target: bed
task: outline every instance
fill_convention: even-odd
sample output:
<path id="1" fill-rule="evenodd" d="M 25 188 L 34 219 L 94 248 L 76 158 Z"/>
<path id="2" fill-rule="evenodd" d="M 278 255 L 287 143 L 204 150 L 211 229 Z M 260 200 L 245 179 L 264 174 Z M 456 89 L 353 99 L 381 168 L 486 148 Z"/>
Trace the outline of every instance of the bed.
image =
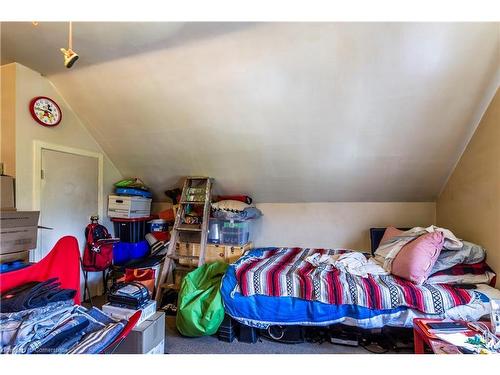
<path id="1" fill-rule="evenodd" d="M 363 290 L 366 281 L 362 280 L 357 292 L 367 295 L 365 303 L 342 303 L 349 299 L 335 298 L 335 288 L 326 298 L 298 298 L 289 291 L 290 286 L 277 285 L 276 279 L 273 279 L 273 264 L 289 266 L 288 260 L 283 254 L 292 254 L 294 250 L 298 257 L 318 251 L 335 253 L 350 251 L 342 249 L 331 250 L 319 249 L 307 249 L 261 248 L 250 251 L 228 268 L 221 285 L 221 291 L 226 313 L 240 323 L 257 328 L 266 328 L 272 325 L 288 325 L 323 326 L 340 323 L 366 329 L 379 328 L 384 326 L 401 327 L 411 327 L 413 319 L 419 317 L 448 317 L 454 319 L 477 320 L 484 315 L 489 313 L 489 300 L 500 298 L 500 291 L 486 284 L 478 284 L 477 289 L 468 291 L 459 290 L 446 284 L 439 284 L 428 286 L 430 298 L 441 302 L 447 298 L 453 302 L 443 306 L 430 306 L 433 308 L 413 308 L 409 306 L 383 304 L 370 300 L 370 295 L 378 293 L 377 288 L 384 283 L 383 278 L 376 278 L 375 289 Z M 242 268 L 256 259 L 270 263 L 270 269 L 267 276 L 252 274 L 248 276 L 253 288 L 258 287 L 263 278 L 268 278 L 269 284 L 267 293 L 245 290 L 245 282 L 242 278 Z M 385 228 L 372 228 L 370 232 L 372 252 L 377 248 Z M 333 281 L 324 281 L 327 289 L 329 284 L 342 285 L 348 284 L 344 279 Z M 391 280 L 390 282 L 401 283 L 401 280 Z M 414 293 L 411 286 L 408 295 Z M 492 282 L 491 276 L 486 280 Z"/>

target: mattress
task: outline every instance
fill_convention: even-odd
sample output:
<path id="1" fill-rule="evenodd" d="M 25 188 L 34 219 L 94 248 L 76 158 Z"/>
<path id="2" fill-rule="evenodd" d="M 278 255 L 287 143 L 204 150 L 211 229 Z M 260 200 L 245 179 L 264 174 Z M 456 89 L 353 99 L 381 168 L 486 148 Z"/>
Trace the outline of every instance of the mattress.
<path id="1" fill-rule="evenodd" d="M 473 321 L 490 312 L 489 299 L 500 299 L 500 291 L 486 285 L 480 285 L 475 292 L 475 296 L 469 304 L 457 306 L 448 310 L 443 314 L 425 314 L 411 308 L 401 307 L 385 310 L 377 310 L 355 305 L 337 305 L 291 297 L 277 297 L 262 295 L 243 296 L 238 290 L 234 266 L 230 266 L 224 276 L 221 285 L 221 293 L 226 313 L 239 322 L 257 328 L 266 328 L 271 325 L 288 325 L 321 326 L 340 323 L 366 329 L 379 328 L 384 326 L 405 327 L 412 328 L 412 319 L 420 317 L 463 319 Z"/>

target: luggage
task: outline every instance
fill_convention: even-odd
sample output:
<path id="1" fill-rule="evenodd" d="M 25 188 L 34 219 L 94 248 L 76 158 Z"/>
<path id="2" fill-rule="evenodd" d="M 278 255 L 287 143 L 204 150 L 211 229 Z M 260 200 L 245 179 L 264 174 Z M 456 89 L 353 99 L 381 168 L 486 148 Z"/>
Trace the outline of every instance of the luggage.
<path id="1" fill-rule="evenodd" d="M 114 305 L 129 308 L 136 309 L 140 309 L 149 302 L 150 298 L 149 292 L 147 288 L 142 284 L 138 282 L 118 282 L 112 286 L 107 297 L 108 302 Z"/>
<path id="2" fill-rule="evenodd" d="M 224 310 L 220 290 L 220 286 L 222 278 L 228 266 L 225 262 L 216 262 L 214 263 L 208 263 L 187 274 L 182 281 L 178 299 L 178 303 L 176 321 L 177 328 L 182 335 L 192 337 L 211 335 L 215 334 L 224 318 Z"/>

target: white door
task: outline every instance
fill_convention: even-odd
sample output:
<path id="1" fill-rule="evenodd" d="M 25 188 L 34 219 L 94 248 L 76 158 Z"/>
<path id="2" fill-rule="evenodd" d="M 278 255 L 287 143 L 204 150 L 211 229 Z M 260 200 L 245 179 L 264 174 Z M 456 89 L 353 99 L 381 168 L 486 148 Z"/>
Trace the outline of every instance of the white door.
<path id="1" fill-rule="evenodd" d="M 84 228 L 88 225 L 90 216 L 98 214 L 98 182 L 99 166 L 97 157 L 84 156 L 42 148 L 41 166 L 42 172 L 40 203 L 40 225 L 54 229 L 52 230 L 39 230 L 39 259 L 46 255 L 60 238 L 67 235 L 77 237 L 82 255 L 85 244 Z M 91 276 L 91 290 L 94 295 L 100 275 L 99 273 Z M 81 276 L 82 284 L 82 295 L 83 293 L 83 276 Z"/>

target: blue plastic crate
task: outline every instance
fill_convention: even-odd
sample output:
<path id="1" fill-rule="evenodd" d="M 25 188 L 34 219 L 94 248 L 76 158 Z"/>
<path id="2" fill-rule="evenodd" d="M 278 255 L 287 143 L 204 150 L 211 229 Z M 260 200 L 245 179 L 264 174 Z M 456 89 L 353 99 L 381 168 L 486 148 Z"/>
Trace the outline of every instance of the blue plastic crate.
<path id="1" fill-rule="evenodd" d="M 119 242 L 113 245 L 113 263 L 116 265 L 121 265 L 129 261 L 142 258 L 148 255 L 150 250 L 149 245 L 147 241 L 141 241 L 135 243 L 123 242 Z"/>

